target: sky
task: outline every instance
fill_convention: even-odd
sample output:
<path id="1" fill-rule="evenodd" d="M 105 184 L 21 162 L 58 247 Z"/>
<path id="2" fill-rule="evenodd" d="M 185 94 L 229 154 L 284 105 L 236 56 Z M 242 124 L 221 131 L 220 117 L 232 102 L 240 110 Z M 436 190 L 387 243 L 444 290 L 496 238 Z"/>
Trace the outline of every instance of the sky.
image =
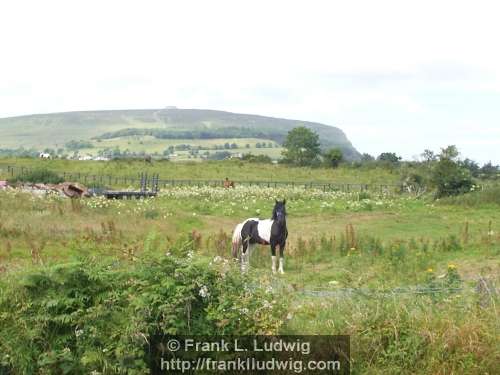
<path id="1" fill-rule="evenodd" d="M 213 109 L 319 122 L 341 128 L 359 151 L 377 155 L 383 152 L 395 152 L 408 160 L 415 160 L 426 148 L 436 151 L 453 143 L 463 155 L 482 163 L 490 161 L 500 164 L 500 51 L 498 47 L 500 3 L 493 1 L 404 1 L 339 1 L 219 0 L 201 1 L 187 0 L 95 1 L 18 0 L 0 2 L 0 118 L 28 114 L 83 110 L 179 107 Z"/>

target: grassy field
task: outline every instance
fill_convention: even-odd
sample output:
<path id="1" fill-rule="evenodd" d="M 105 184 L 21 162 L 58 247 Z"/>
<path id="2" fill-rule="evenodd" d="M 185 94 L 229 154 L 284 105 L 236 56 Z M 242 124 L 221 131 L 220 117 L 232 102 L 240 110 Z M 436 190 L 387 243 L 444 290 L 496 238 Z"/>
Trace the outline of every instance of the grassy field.
<path id="1" fill-rule="evenodd" d="M 126 266 L 149 251 L 160 255 L 185 242 L 196 258 L 208 260 L 230 258 L 230 234 L 235 224 L 247 217 L 269 217 L 275 199 L 287 198 L 289 238 L 285 261 L 286 275 L 271 278 L 269 248 L 261 247 L 253 254 L 250 276 L 255 283 L 269 283 L 279 290 L 277 300 L 286 307 L 286 313 L 271 332 L 294 334 L 347 334 L 351 336 L 352 368 L 354 374 L 494 374 L 500 357 L 498 299 L 493 288 L 500 280 L 500 206 L 494 194 L 475 192 L 461 199 L 435 201 L 428 197 L 418 199 L 404 195 L 330 192 L 287 188 L 238 187 L 234 189 L 185 187 L 165 190 L 155 199 L 136 201 L 110 201 L 95 197 L 78 201 L 55 197 L 35 198 L 29 194 L 12 191 L 0 192 L 0 277 L 12 286 L 24 274 L 56 265 L 68 264 L 79 258 L 119 262 Z M 306 178 L 308 172 L 315 178 L 356 178 L 345 171 L 286 169 L 274 166 L 260 166 L 251 177 L 272 172 L 274 178 Z M 221 168 L 220 178 L 230 171 L 238 177 L 238 164 L 229 163 L 205 165 L 205 171 L 195 165 L 166 164 L 180 172 L 189 169 L 201 176 Z M 51 167 L 63 169 L 80 165 L 82 170 L 104 168 L 105 164 L 51 161 Z M 129 173 L 132 167 L 124 163 L 122 173 Z M 488 288 L 481 288 L 478 280 L 484 280 Z"/>
<path id="2" fill-rule="evenodd" d="M 93 147 L 79 150 L 80 155 L 91 155 L 96 156 L 100 151 L 111 148 L 112 149 L 117 147 L 122 151 L 128 150 L 137 153 L 144 152 L 150 154 L 157 153 L 161 155 L 170 146 L 185 145 L 189 145 L 194 148 L 200 146 L 200 155 L 207 151 L 211 154 L 221 150 L 214 150 L 213 146 L 223 146 L 227 143 L 231 144 L 235 144 L 239 147 L 226 150 L 232 153 L 251 153 L 255 155 L 267 155 L 274 159 L 280 158 L 283 148 L 279 147 L 273 147 L 257 148 L 255 144 L 265 142 L 267 146 L 270 142 L 275 145 L 274 141 L 266 139 L 250 138 L 237 138 L 199 139 L 160 139 L 149 136 L 129 136 L 96 141 L 92 141 Z M 177 150 L 171 160 L 183 160 L 188 159 L 189 151 L 181 151 Z"/>
<path id="3" fill-rule="evenodd" d="M 396 184 L 400 182 L 400 176 L 398 172 L 383 168 L 374 168 L 367 170 L 342 167 L 336 169 L 326 168 L 312 169 L 269 164 L 252 164 L 237 160 L 217 161 L 206 161 L 202 163 L 190 162 L 184 162 L 174 163 L 166 161 L 156 161 L 151 164 L 140 161 L 120 160 L 108 162 L 61 160 L 43 160 L 27 158 L 5 158 L 0 160 L 0 178 L 8 178 L 7 171 L 7 165 L 30 168 L 45 168 L 59 172 L 78 173 L 94 175 L 104 175 L 123 176 L 136 178 L 142 171 L 151 174 L 158 173 L 161 179 L 200 179 L 221 180 L 227 177 L 232 180 L 241 181 L 279 181 L 349 183 L 363 183 Z"/>

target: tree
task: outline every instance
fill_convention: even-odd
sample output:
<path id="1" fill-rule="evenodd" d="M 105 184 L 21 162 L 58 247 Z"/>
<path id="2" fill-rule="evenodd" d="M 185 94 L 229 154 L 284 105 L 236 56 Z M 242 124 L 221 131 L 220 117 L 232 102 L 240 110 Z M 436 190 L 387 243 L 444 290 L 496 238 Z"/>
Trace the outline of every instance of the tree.
<path id="1" fill-rule="evenodd" d="M 433 162 L 437 160 L 437 157 L 433 151 L 431 150 L 426 149 L 421 155 L 422 158 L 424 162 L 429 163 Z"/>
<path id="2" fill-rule="evenodd" d="M 343 158 L 343 155 L 341 150 L 337 148 L 333 148 L 329 150 L 323 155 L 325 159 L 326 164 L 330 167 L 335 168 L 339 165 Z"/>
<path id="3" fill-rule="evenodd" d="M 480 169 L 479 164 L 472 160 L 468 158 L 467 158 L 460 162 L 460 163 L 464 168 L 468 169 L 473 177 L 478 177 L 480 173 Z"/>
<path id="4" fill-rule="evenodd" d="M 441 152 L 439 156 L 438 155 L 439 160 L 445 159 L 449 159 L 454 161 L 458 158 L 459 154 L 457 147 L 454 145 L 450 145 L 443 149 L 441 149 Z"/>
<path id="5" fill-rule="evenodd" d="M 375 158 L 371 155 L 367 153 L 363 153 L 361 156 L 361 161 L 364 162 L 370 162 L 375 160 Z"/>
<path id="6" fill-rule="evenodd" d="M 480 174 L 482 178 L 488 178 L 495 179 L 499 177 L 500 177 L 500 166 L 496 165 L 492 165 L 491 161 L 482 166 L 480 170 Z"/>
<path id="7" fill-rule="evenodd" d="M 446 148 L 442 149 L 440 154 L 438 156 L 438 160 L 435 165 L 432 172 L 432 181 L 437 189 L 436 196 L 437 198 L 454 195 L 462 194 L 470 191 L 473 184 L 470 171 L 466 168 L 462 166 L 458 157 L 459 153 L 455 146 L 449 146 Z"/>
<path id="8" fill-rule="evenodd" d="M 283 145 L 285 149 L 282 153 L 285 162 L 302 166 L 313 164 L 320 154 L 320 146 L 318 134 L 311 130 L 305 127 L 297 127 L 288 132 L 287 136 Z"/>
<path id="9" fill-rule="evenodd" d="M 378 157 L 377 160 L 381 161 L 395 164 L 399 162 L 402 158 L 395 153 L 387 152 L 383 152 L 385 153 L 381 153 Z"/>

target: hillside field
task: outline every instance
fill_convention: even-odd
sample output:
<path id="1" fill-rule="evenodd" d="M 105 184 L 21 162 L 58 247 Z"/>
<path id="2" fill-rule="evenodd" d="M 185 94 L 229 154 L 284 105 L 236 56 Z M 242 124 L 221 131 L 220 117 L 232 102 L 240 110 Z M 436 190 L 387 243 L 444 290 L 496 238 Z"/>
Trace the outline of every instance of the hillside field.
<path id="1" fill-rule="evenodd" d="M 199 148 L 199 156 L 206 153 L 211 154 L 220 151 L 227 151 L 233 154 L 243 154 L 250 153 L 256 155 L 266 155 L 276 160 L 280 158 L 283 148 L 279 146 L 271 140 L 267 139 L 251 138 L 227 138 L 205 139 L 159 139 L 149 136 L 131 136 L 129 137 L 121 137 L 96 141 L 92 141 L 93 147 L 80 149 L 78 154 L 97 156 L 100 152 L 110 149 L 118 148 L 122 151 L 127 150 L 131 152 L 150 154 L 156 153 L 160 155 L 171 146 L 188 145 L 193 148 Z M 169 156 L 172 160 L 176 161 L 192 159 L 196 161 L 201 159 L 190 156 L 189 150 L 179 150 L 175 149 L 175 156 Z M 225 144 L 236 144 L 238 147 L 227 149 L 223 148 Z M 267 147 L 256 147 L 258 143 L 265 143 Z M 268 147 L 270 143 L 277 146 Z M 221 149 L 215 149 L 216 146 Z"/>
<path id="2" fill-rule="evenodd" d="M 122 301 L 116 284 L 105 299 L 90 299 L 88 310 L 75 305 L 74 294 L 94 293 L 92 284 L 71 289 L 85 275 L 106 285 L 123 273 L 125 280 L 146 276 L 125 274 L 145 264 L 148 274 L 154 275 L 156 263 L 180 253 L 184 260 L 176 267 L 194 267 L 193 280 L 206 271 L 220 267 L 237 276 L 239 270 L 230 258 L 230 237 L 235 224 L 248 217 L 269 218 L 275 199 L 287 199 L 289 237 L 285 254 L 285 276 L 270 275 L 270 248 L 261 245 L 251 257 L 250 283 L 274 290 L 257 298 L 228 296 L 213 305 L 198 294 L 199 284 L 186 284 L 182 290 L 194 290 L 193 301 L 203 302 L 214 333 L 347 334 L 351 336 L 352 374 L 494 374 L 500 357 L 498 295 L 494 292 L 500 280 L 500 207 L 493 195 L 475 191 L 461 198 L 434 201 L 430 195 L 420 198 L 392 193 L 327 192 L 311 189 L 242 187 L 226 189 L 204 186 L 163 189 L 157 198 L 133 201 L 107 200 L 99 197 L 77 200 L 64 199 L 55 196 L 37 197 L 13 190 L 0 191 L 0 331 L 0 366 L 12 366 L 16 374 L 27 365 L 50 372 L 65 366 L 90 372 L 115 373 L 111 369 L 124 361 L 123 344 L 132 349 L 135 333 L 125 328 L 121 315 L 105 314 L 108 309 L 149 306 L 147 311 L 162 307 L 161 291 L 138 293 L 150 280 L 126 290 Z M 316 170 L 269 165 L 221 162 L 217 163 L 156 163 L 146 167 L 168 176 L 258 178 L 372 181 L 398 179 L 386 171 Z M 136 173 L 141 163 L 109 163 L 54 161 L 44 164 L 54 169 L 74 169 L 93 172 Z M 191 319 L 181 303 L 174 320 L 158 322 L 177 334 L 187 332 Z M 50 335 L 54 343 L 51 348 L 26 344 L 30 337 L 40 340 L 41 335 Z M 251 306 L 259 301 L 269 304 L 269 315 L 244 315 L 259 313 Z M 217 308 L 234 302 L 239 308 L 230 314 Z M 105 323 L 105 336 L 86 336 Z M 139 362 L 128 361 L 130 368 L 141 374 Z M 32 165 L 28 160 L 15 160 L 17 164 Z M 173 284 L 164 284 L 160 290 L 170 290 Z M 73 335 L 81 330 L 82 335 L 76 342 Z M 215 294 L 216 285 L 206 289 Z M 18 337 L 21 325 L 26 333 Z M 134 324 L 141 324 L 141 313 Z M 170 280 L 165 273 L 159 279 Z M 39 166 L 44 162 L 30 161 Z"/>

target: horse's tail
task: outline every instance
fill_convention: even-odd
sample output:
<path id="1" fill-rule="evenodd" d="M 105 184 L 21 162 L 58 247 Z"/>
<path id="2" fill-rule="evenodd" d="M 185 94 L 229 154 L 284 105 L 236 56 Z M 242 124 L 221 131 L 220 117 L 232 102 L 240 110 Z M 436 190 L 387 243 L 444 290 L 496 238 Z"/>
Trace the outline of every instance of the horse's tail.
<path id="1" fill-rule="evenodd" d="M 232 238 L 232 254 L 233 258 L 237 259 L 239 254 L 238 255 L 239 251 L 242 241 L 241 232 L 242 228 L 242 224 L 240 223 L 235 227 Z"/>

